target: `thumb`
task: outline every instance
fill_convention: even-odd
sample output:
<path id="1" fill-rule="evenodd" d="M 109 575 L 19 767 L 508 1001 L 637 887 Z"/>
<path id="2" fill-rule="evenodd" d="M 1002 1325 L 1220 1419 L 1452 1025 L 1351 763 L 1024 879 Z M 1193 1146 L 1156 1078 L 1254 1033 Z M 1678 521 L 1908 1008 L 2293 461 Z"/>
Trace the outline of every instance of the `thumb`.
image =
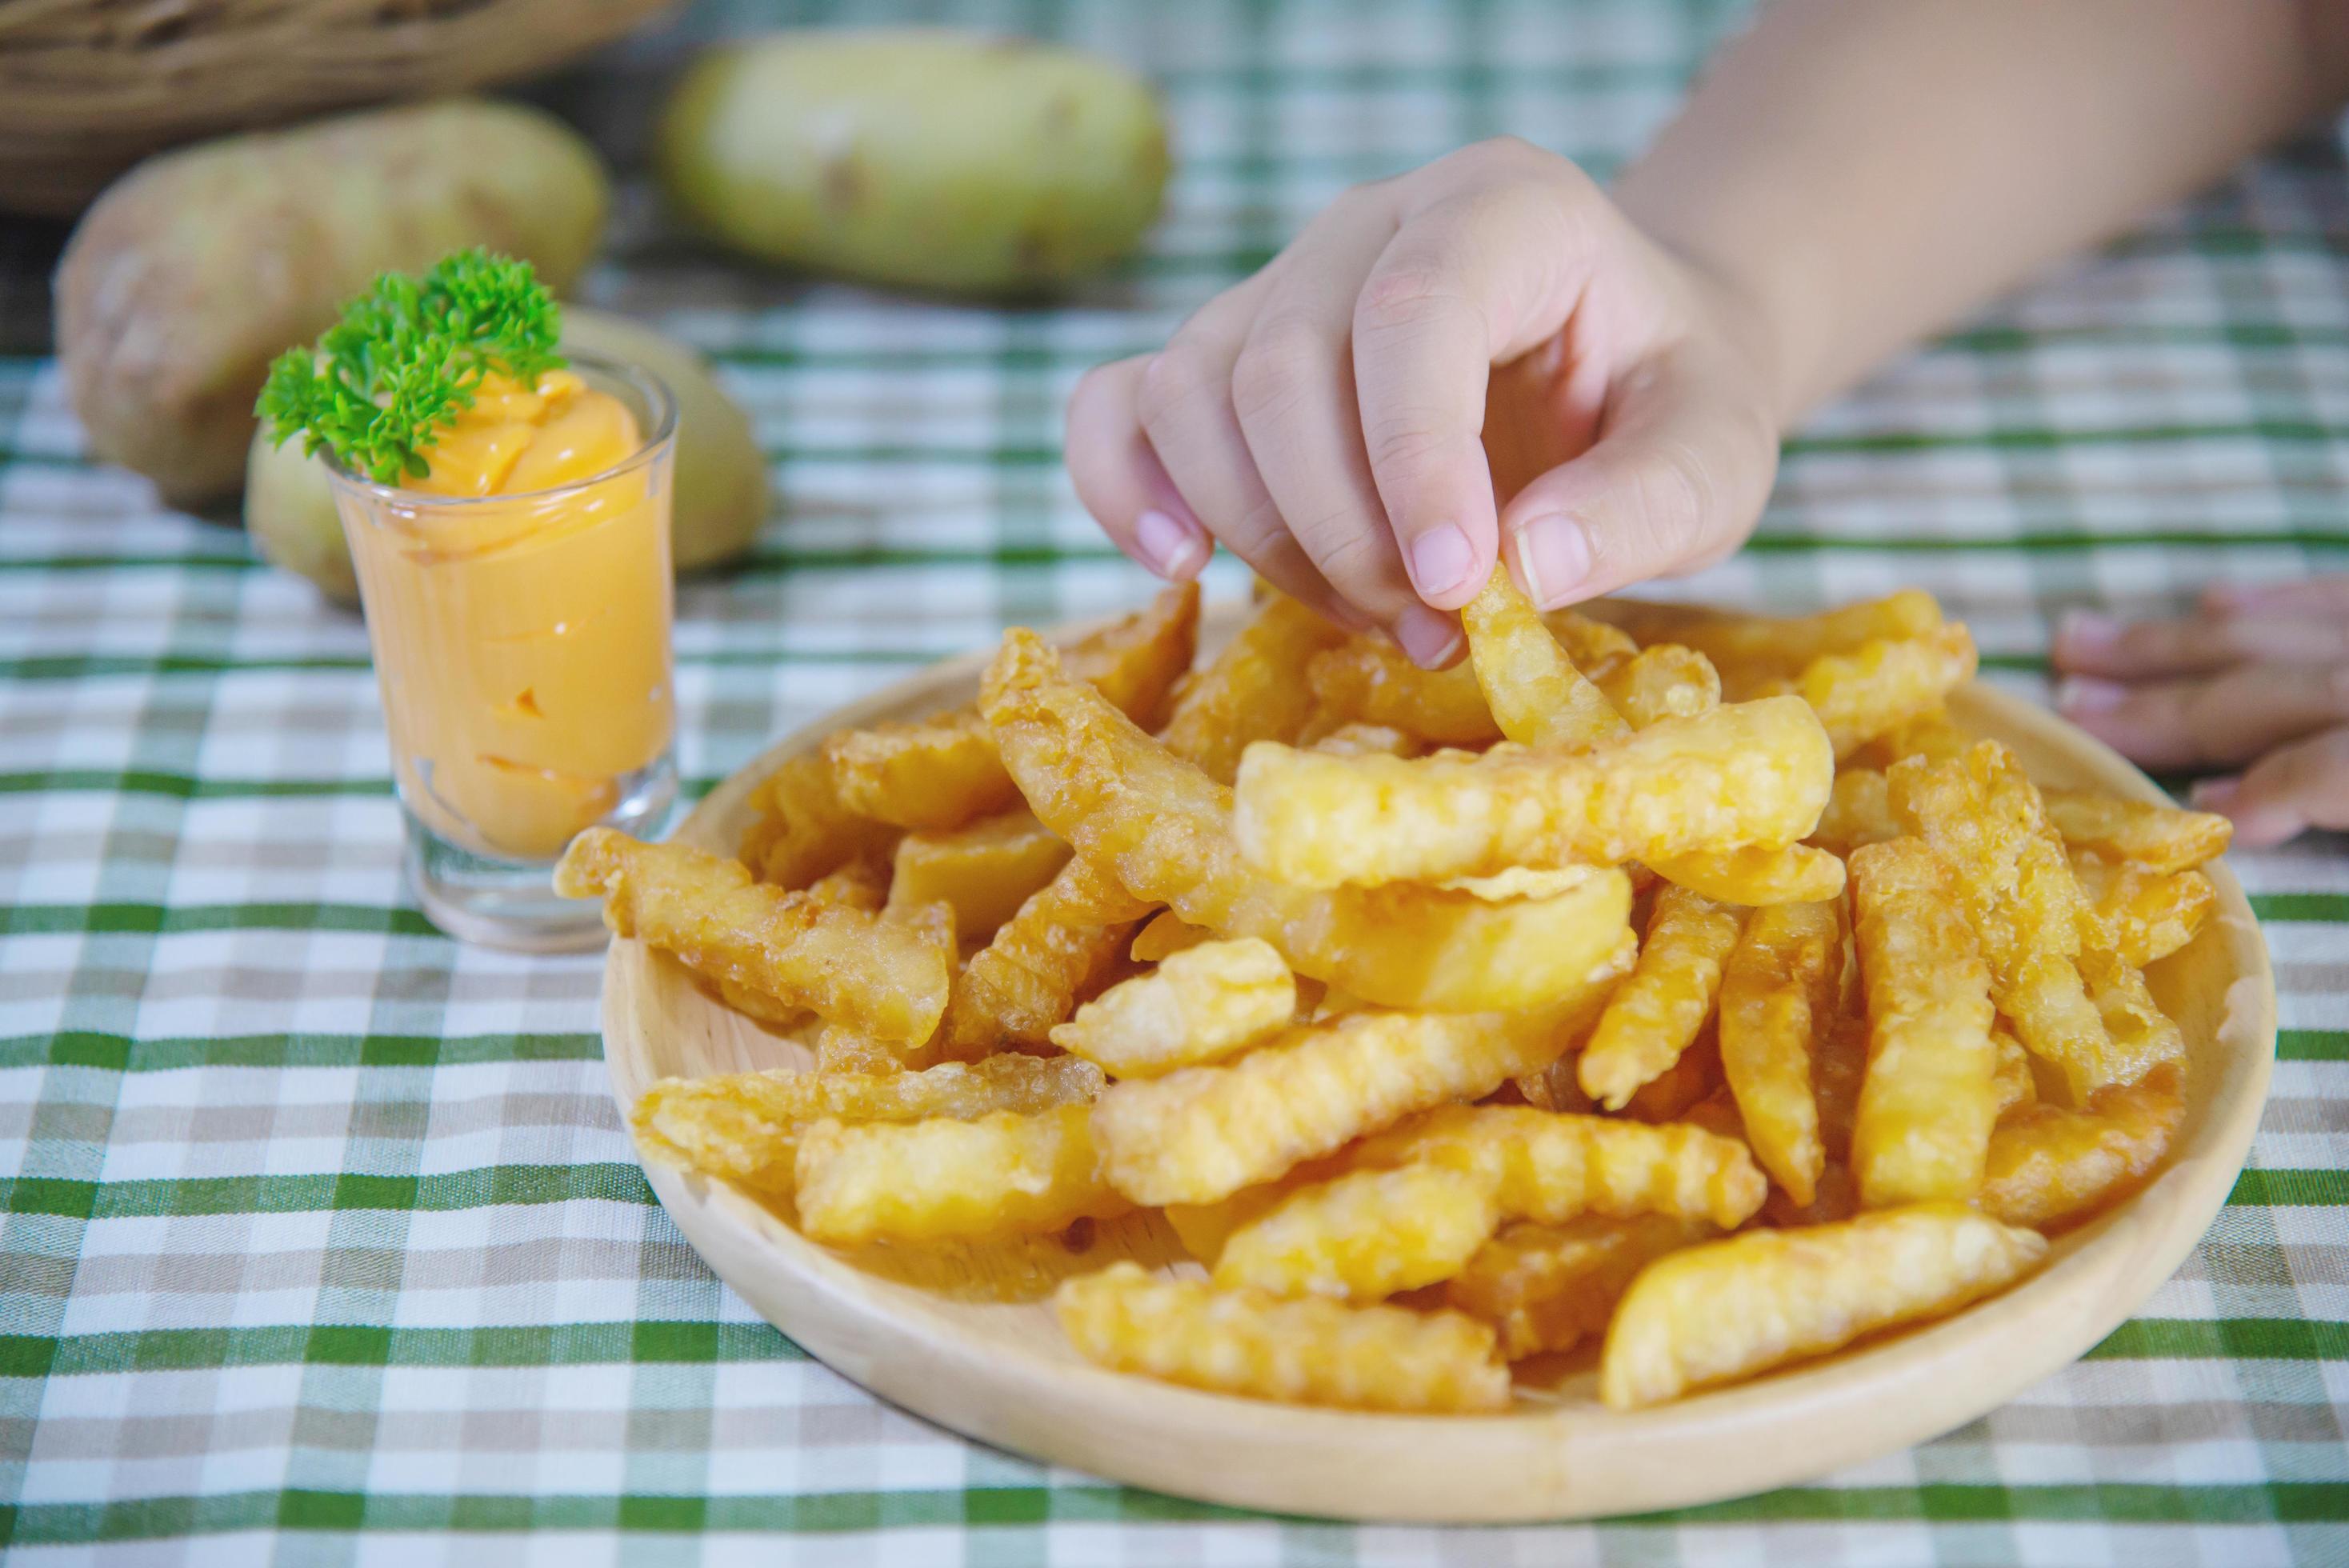
<path id="1" fill-rule="evenodd" d="M 1678 358 L 1634 370 L 1604 419 L 1598 440 L 1584 453 L 1533 479 L 1510 500 L 1500 519 L 1503 548 L 1520 583 L 1539 609 L 1549 610 L 1609 593 L 1652 576 L 1708 565 L 1732 552 L 1753 529 L 1775 478 L 1778 436 L 1763 399 L 1740 399 L 1725 388 L 1740 384 Z"/>

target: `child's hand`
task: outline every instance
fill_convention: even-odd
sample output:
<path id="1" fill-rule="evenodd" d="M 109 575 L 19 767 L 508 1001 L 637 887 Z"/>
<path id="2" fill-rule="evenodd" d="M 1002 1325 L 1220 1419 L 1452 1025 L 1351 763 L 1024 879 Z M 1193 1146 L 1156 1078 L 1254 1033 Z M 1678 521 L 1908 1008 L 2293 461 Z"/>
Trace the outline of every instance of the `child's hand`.
<path id="1" fill-rule="evenodd" d="M 1219 540 L 1282 589 L 1344 621 L 1383 627 L 1422 665 L 1446 664 L 1461 643 L 1454 610 L 1475 595 L 1503 550 L 1527 593 L 1547 609 L 1726 556 L 1751 531 L 1775 476 L 1779 416 L 1752 315 L 1719 282 L 1644 237 L 1574 164 L 1521 141 L 1482 142 L 1402 177 L 1349 191 L 1260 273 L 1203 306 L 1160 352 L 1097 367 L 1080 383 L 1068 408 L 1067 460 L 1081 499 L 1123 551 L 1164 577 L 1195 575 Z"/>
<path id="2" fill-rule="evenodd" d="M 2219 586 L 2206 592 L 2197 614 L 2175 620 L 2124 624 L 2081 612 L 2065 617 L 2054 643 L 2054 663 L 2065 676 L 2056 703 L 2065 716 L 2146 767 L 2172 769 L 2251 767 L 2197 785 L 2191 803 L 2233 819 L 2240 848 L 2278 845 L 2308 828 L 2349 829 L 2349 576 L 2331 576 L 2266 587 Z"/>

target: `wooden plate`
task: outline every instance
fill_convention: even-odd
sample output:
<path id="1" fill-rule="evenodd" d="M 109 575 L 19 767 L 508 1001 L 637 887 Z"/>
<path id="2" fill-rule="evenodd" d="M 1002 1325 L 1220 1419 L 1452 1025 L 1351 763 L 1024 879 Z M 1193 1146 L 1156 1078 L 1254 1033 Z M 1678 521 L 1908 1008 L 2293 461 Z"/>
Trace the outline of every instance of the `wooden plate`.
<path id="1" fill-rule="evenodd" d="M 2077 1357 L 2116 1327 L 2179 1266 L 2221 1206 L 2249 1149 L 2269 1081 L 2276 1014 L 2268 952 L 2238 882 L 2217 863 L 2218 916 L 2189 948 L 2155 966 L 2150 985 L 2190 1041 L 2189 1109 L 2172 1162 L 2146 1191 L 2106 1217 L 2057 1239 L 2050 1264 L 2018 1287 L 1949 1319 L 1761 1379 L 1628 1416 L 1599 1407 L 1588 1356 L 1520 1388 L 1514 1410 L 1492 1416 L 1410 1417 L 1285 1407 L 1165 1386 L 1087 1366 L 1065 1344 L 1047 1301 L 1058 1280 L 1131 1255 L 1154 1267 L 1195 1269 L 1154 1214 L 1102 1225 L 1081 1254 L 1054 1236 L 999 1246 L 844 1253 L 810 1243 L 759 1202 L 725 1184 L 652 1164 L 647 1178 L 676 1222 L 720 1277 L 819 1360 L 884 1398 L 971 1437 L 1043 1460 L 1190 1498 L 1285 1512 L 1362 1519 L 1483 1522 L 1576 1518 L 1696 1504 L 1800 1481 L 1933 1438 L 1986 1412 Z M 625 1115 L 653 1078 L 810 1064 L 807 1053 L 709 999 L 678 965 L 634 941 L 615 941 L 608 957 L 602 1008 L 611 1087 Z M 984 655 L 936 666 L 785 738 L 711 793 L 678 830 L 679 840 L 730 853 L 745 823 L 748 790 L 777 765 L 839 727 L 918 715 L 972 697 Z M 2011 745 L 2039 780 L 2159 799 L 2156 787 L 2112 750 L 2039 708 L 1977 686 L 1953 704 L 1962 725 Z M 1236 611 L 1209 615 L 1208 640 L 1229 634 Z"/>

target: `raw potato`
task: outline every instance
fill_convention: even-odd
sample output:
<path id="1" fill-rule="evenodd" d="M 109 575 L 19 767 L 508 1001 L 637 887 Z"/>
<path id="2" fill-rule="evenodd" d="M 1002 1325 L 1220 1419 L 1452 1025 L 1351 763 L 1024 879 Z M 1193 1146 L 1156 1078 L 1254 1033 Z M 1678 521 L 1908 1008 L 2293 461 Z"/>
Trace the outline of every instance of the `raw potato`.
<path id="1" fill-rule="evenodd" d="M 420 272 L 450 252 L 477 244 L 531 261 L 552 291 L 564 292 L 597 245 L 609 201 L 606 178 L 588 145 L 548 115 L 523 106 L 462 99 L 335 118 L 284 131 L 233 136 L 149 160 L 111 186 L 79 222 L 56 273 L 57 341 L 72 402 L 95 456 L 145 474 L 171 505 L 194 505 L 235 491 L 254 428 L 253 407 L 272 356 L 331 325 L 345 303 L 384 271 Z"/>
<path id="2" fill-rule="evenodd" d="M 768 469 L 748 417 L 719 384 L 708 362 L 693 348 L 626 317 L 567 304 L 562 310 L 564 349 L 638 365 L 662 380 L 677 401 L 678 416 L 671 547 L 677 571 L 683 573 L 716 564 L 747 550 L 769 511 Z M 244 524 L 264 557 L 307 579 L 336 603 L 357 603 L 357 583 L 322 459 L 304 456 L 298 438 L 273 448 L 264 431 L 255 429 L 247 459 Z"/>
<path id="3" fill-rule="evenodd" d="M 1086 275 L 1130 250 L 1158 213 L 1169 165 L 1165 126 L 1148 86 L 1108 61 L 1031 41 L 914 28 L 788 35 L 708 52 L 682 77 L 664 108 L 657 133 L 657 172 L 671 206 L 718 242 L 760 259 L 884 284 L 964 294 L 1031 294 Z"/>

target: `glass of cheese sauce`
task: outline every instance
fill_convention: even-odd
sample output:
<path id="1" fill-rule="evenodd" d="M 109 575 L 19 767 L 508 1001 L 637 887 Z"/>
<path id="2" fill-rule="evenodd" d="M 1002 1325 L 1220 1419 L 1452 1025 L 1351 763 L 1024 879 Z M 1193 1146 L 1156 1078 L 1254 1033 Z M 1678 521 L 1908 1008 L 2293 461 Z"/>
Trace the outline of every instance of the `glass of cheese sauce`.
<path id="1" fill-rule="evenodd" d="M 362 596 L 406 828 L 405 868 L 424 913 L 440 928 L 464 940 L 533 953 L 592 946 L 605 936 L 595 907 L 553 895 L 551 870 L 573 835 L 601 823 L 648 837 L 659 830 L 676 800 L 670 533 L 676 416 L 673 398 L 657 378 L 633 367 L 579 356 L 526 386 L 494 373 L 482 380 L 475 401 L 423 454 L 430 471 L 381 486 L 326 459 Z"/>

